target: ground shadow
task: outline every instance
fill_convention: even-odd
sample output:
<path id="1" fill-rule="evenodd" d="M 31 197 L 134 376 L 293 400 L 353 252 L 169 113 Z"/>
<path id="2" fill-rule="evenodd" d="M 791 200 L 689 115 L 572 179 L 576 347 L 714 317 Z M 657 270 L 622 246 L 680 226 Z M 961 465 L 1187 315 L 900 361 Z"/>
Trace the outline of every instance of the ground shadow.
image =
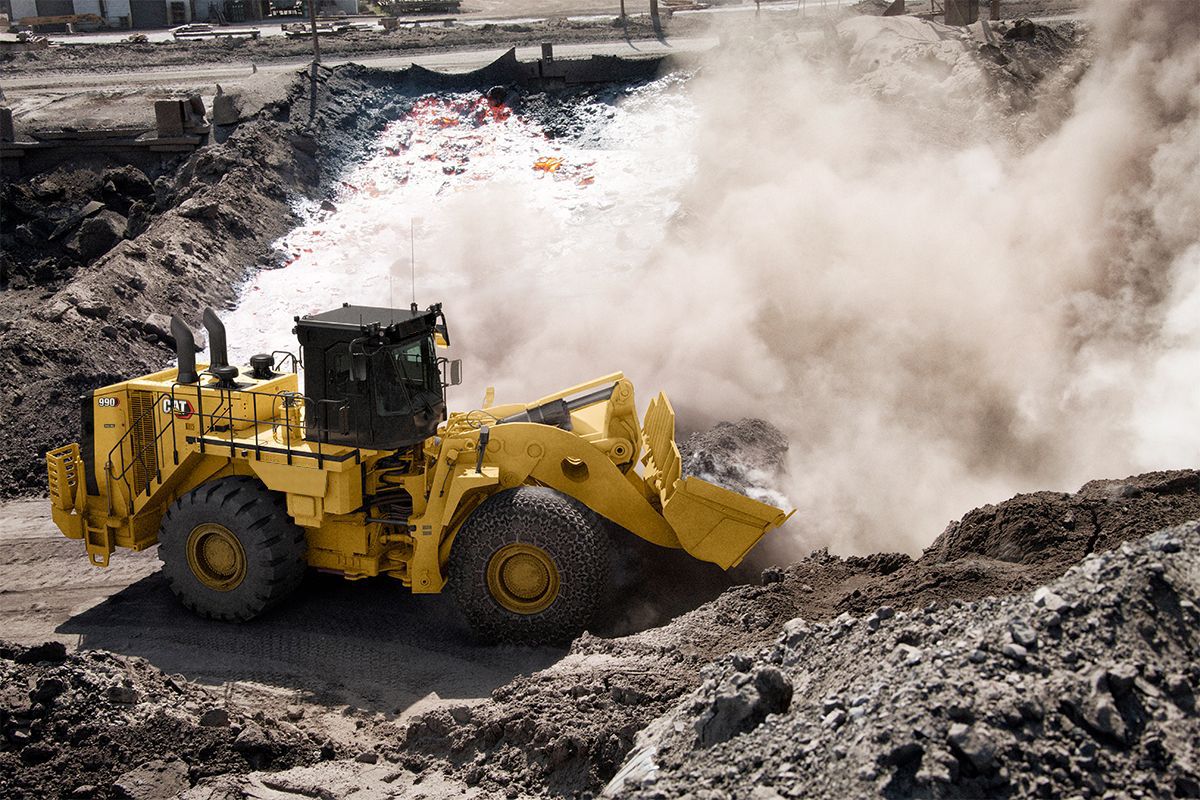
<path id="1" fill-rule="evenodd" d="M 564 657 L 567 647 L 525 647 L 484 645 L 474 637 L 448 595 L 414 595 L 398 583 L 382 578 L 352 582 L 311 571 L 296 594 L 280 607 L 246 624 L 223 623 L 200 618 L 180 605 L 157 572 L 64 621 L 55 631 L 78 636 L 80 649 L 99 649 L 144 658 L 165 672 L 213 685 L 250 680 L 295 693 L 295 701 L 350 705 L 396 717 L 433 693 L 440 699 L 483 698 L 516 676 L 542 670 Z M 696 561 L 680 551 L 665 550 L 630 536 L 614 537 L 613 567 L 614 589 L 591 625 L 592 632 L 605 638 L 630 634 L 664 623 L 714 597 L 730 586 L 753 578 Z"/>
<path id="2" fill-rule="evenodd" d="M 432 692 L 444 699 L 485 697 L 518 674 L 541 670 L 563 657 L 565 647 L 484 646 L 475 641 L 446 595 L 417 596 L 393 581 L 378 579 L 351 583 L 335 577 L 311 573 L 297 593 L 282 606 L 248 623 L 234 624 L 202 619 L 183 608 L 169 591 L 160 572 L 143 579 L 63 623 L 56 631 L 80 636 L 80 647 L 143 657 L 163 671 L 205 683 L 253 681 L 296 692 L 296 700 L 333 704 L 345 703 L 391 716 L 401 714 Z"/>

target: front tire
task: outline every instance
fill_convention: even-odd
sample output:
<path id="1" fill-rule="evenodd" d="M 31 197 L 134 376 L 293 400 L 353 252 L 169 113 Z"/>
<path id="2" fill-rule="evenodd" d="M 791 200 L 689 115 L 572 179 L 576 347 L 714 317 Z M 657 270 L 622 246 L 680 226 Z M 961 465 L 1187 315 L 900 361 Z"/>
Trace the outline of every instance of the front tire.
<path id="1" fill-rule="evenodd" d="M 202 616 L 227 621 L 247 621 L 285 599 L 301 582 L 306 566 L 306 543 L 303 530 L 294 524 L 287 513 L 284 498 L 250 477 L 233 477 L 210 482 L 177 499 L 164 515 L 159 534 L 159 555 L 168 585 L 185 607 Z"/>
<path id="2" fill-rule="evenodd" d="M 485 500 L 462 525 L 452 545 L 449 564 L 450 592 L 469 623 L 484 639 L 495 642 L 534 644 L 562 642 L 578 635 L 589 625 L 608 586 L 609 560 L 608 533 L 601 519 L 580 503 L 552 489 L 526 486 L 500 492 Z"/>

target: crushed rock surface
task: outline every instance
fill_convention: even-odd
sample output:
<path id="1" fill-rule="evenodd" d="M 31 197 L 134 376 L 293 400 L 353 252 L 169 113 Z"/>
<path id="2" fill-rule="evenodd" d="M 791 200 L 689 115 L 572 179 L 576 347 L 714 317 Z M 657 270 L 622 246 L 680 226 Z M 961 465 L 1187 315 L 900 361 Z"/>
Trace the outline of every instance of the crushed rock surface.
<path id="1" fill-rule="evenodd" d="M 879 792 L 889 796 L 969 796 L 1054 791 L 1077 797 L 1104 787 L 1141 786 L 1148 796 L 1190 791 L 1195 772 L 1182 736 L 1195 726 L 1179 707 L 1198 676 L 1176 661 L 1193 657 L 1191 600 L 1176 578 L 1200 573 L 1167 543 L 1160 557 L 1168 585 L 1157 582 L 1140 536 L 1200 516 L 1200 472 L 1180 471 L 1089 483 L 1076 494 L 1035 493 L 973 511 L 947 529 L 919 560 L 895 554 L 843 559 L 821 551 L 790 567 L 767 569 L 758 584 L 738 586 L 661 627 L 614 639 L 586 634 L 552 667 L 515 678 L 482 700 L 449 702 L 413 715 L 388 735 L 332 743 L 322 730 L 222 703 L 194 684 L 159 671 L 143 660 L 94 651 L 33 657 L 28 648 L 4 645 L 0 667 L 0 796 L 30 797 L 81 792 L 80 797 L 137 797 L 145 786 L 185 791 L 190 800 L 313 796 L 402 797 L 596 795 L 654 737 L 658 782 L 643 787 L 637 773 L 629 792 L 681 794 L 697 780 L 721 797 L 752 788 L 765 775 L 783 796 L 789 779 L 820 797 Z M 1047 769 L 1036 775 L 1012 760 L 1035 734 Z M 818 757 L 783 756 L 772 748 L 778 739 L 794 745 L 803 735 Z M 1052 595 L 1037 591 L 1092 551 L 1086 567 L 1071 569 Z M 889 733 L 887 741 L 851 736 L 861 724 Z M 1181 552 L 1196 552 L 1195 533 L 1177 535 Z M 1152 687 L 1123 694 L 1130 675 Z M 804 733 L 779 733 L 796 714 Z M 203 716 L 221 708 L 230 715 L 228 729 L 221 720 Z M 736 785 L 730 782 L 724 769 L 742 770 Z M 1018 705 L 1025 696 L 1038 697 L 1038 707 Z M 1142 704 L 1127 714 L 1129 696 Z M 853 770 L 833 769 L 856 758 Z M 827 772 L 803 772 L 829 762 Z"/>
<path id="2" fill-rule="evenodd" d="M 1091 556 L 1046 586 L 1016 596 L 936 603 L 901 612 L 885 605 L 862 617 L 847 613 L 821 624 L 797 617 L 770 643 L 727 656 L 704 670 L 704 683 L 646 729 L 620 777 L 608 786 L 608 795 L 643 798 L 908 797 L 1200 797 L 1200 751 L 1195 694 L 1200 685 L 1200 610 L 1200 524 L 1193 521 Z"/>
<path id="3" fill-rule="evenodd" d="M 772 647 L 789 620 L 799 617 L 811 623 L 869 615 L 884 604 L 920 622 L 930 604 L 982 602 L 986 597 L 1032 590 L 1058 576 L 1090 553 L 1117 547 L 1162 528 L 1200 517 L 1200 472 L 1180 471 L 1089 483 L 1077 494 L 1035 493 L 972 512 L 951 527 L 916 561 L 898 553 L 843 559 L 821 551 L 788 568 L 766 570 L 759 585 L 738 586 L 664 626 L 612 640 L 586 634 L 574 643 L 567 658 L 548 669 L 518 678 L 493 692 L 489 702 L 434 710 L 415 717 L 387 755 L 415 773 L 433 775 L 450 774 L 489 792 L 539 796 L 598 791 L 614 776 L 643 728 L 689 696 L 701 682 L 701 668 L 726 653 Z"/>
<path id="4" fill-rule="evenodd" d="M 14 800 L 67 796 L 74 798 L 167 798 L 210 776 L 266 769 L 283 769 L 315 762 L 322 757 L 323 742 L 286 721 L 226 708 L 217 696 L 179 676 L 167 675 L 140 658 L 120 656 L 100 650 L 68 654 L 60 642 L 26 647 L 0 642 L 0 796 Z M 339 754 L 327 747 L 325 757 L 331 758 Z"/>

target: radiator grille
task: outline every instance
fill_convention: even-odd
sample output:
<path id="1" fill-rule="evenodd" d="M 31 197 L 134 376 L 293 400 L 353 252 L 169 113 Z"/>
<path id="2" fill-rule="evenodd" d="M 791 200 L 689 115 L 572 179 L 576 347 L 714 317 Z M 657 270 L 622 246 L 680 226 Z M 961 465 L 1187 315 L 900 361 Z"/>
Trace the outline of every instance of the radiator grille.
<path id="1" fill-rule="evenodd" d="M 156 416 L 154 412 L 155 400 L 153 393 L 142 391 L 132 391 L 131 396 L 132 433 L 131 437 L 133 484 L 134 497 L 143 492 L 149 493 L 149 486 L 151 479 L 157 476 L 159 467 L 156 440 Z"/>

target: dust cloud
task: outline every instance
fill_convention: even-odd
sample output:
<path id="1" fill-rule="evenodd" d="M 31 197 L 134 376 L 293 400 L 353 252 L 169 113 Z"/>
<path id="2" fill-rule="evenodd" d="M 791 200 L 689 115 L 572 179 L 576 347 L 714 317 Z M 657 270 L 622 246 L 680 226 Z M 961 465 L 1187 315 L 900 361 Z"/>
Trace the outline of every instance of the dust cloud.
<path id="1" fill-rule="evenodd" d="M 759 35 L 712 58 L 683 89 L 695 98 L 697 119 L 681 137 L 667 119 L 630 146 L 652 153 L 666 134 L 695 167 L 678 194 L 661 198 L 679 207 L 640 263 L 614 264 L 610 247 L 574 242 L 569 263 L 531 264 L 531 259 L 555 260 L 554 221 L 491 186 L 446 202 L 446 240 L 430 242 L 449 274 L 472 276 L 447 298 L 472 383 L 452 399 L 467 406 L 492 382 L 500 400 L 526 399 L 610 370 L 625 369 L 647 402 L 650 390 L 666 389 L 691 427 L 750 415 L 769 419 L 790 438 L 789 471 L 779 487 L 799 510 L 782 539 L 795 545 L 780 558 L 828 544 L 836 553 L 919 549 L 966 510 L 1028 489 L 1073 489 L 1088 479 L 1195 464 L 1199 460 L 1200 358 L 1200 13 L 1193 2 L 1097 3 L 1091 65 L 1071 87 L 1046 81 L 1047 96 L 1016 114 L 1002 108 L 972 46 L 951 40 L 913 49 L 903 30 L 879 33 L 880 20 L 846 26 L 813 49 L 785 37 Z"/>

